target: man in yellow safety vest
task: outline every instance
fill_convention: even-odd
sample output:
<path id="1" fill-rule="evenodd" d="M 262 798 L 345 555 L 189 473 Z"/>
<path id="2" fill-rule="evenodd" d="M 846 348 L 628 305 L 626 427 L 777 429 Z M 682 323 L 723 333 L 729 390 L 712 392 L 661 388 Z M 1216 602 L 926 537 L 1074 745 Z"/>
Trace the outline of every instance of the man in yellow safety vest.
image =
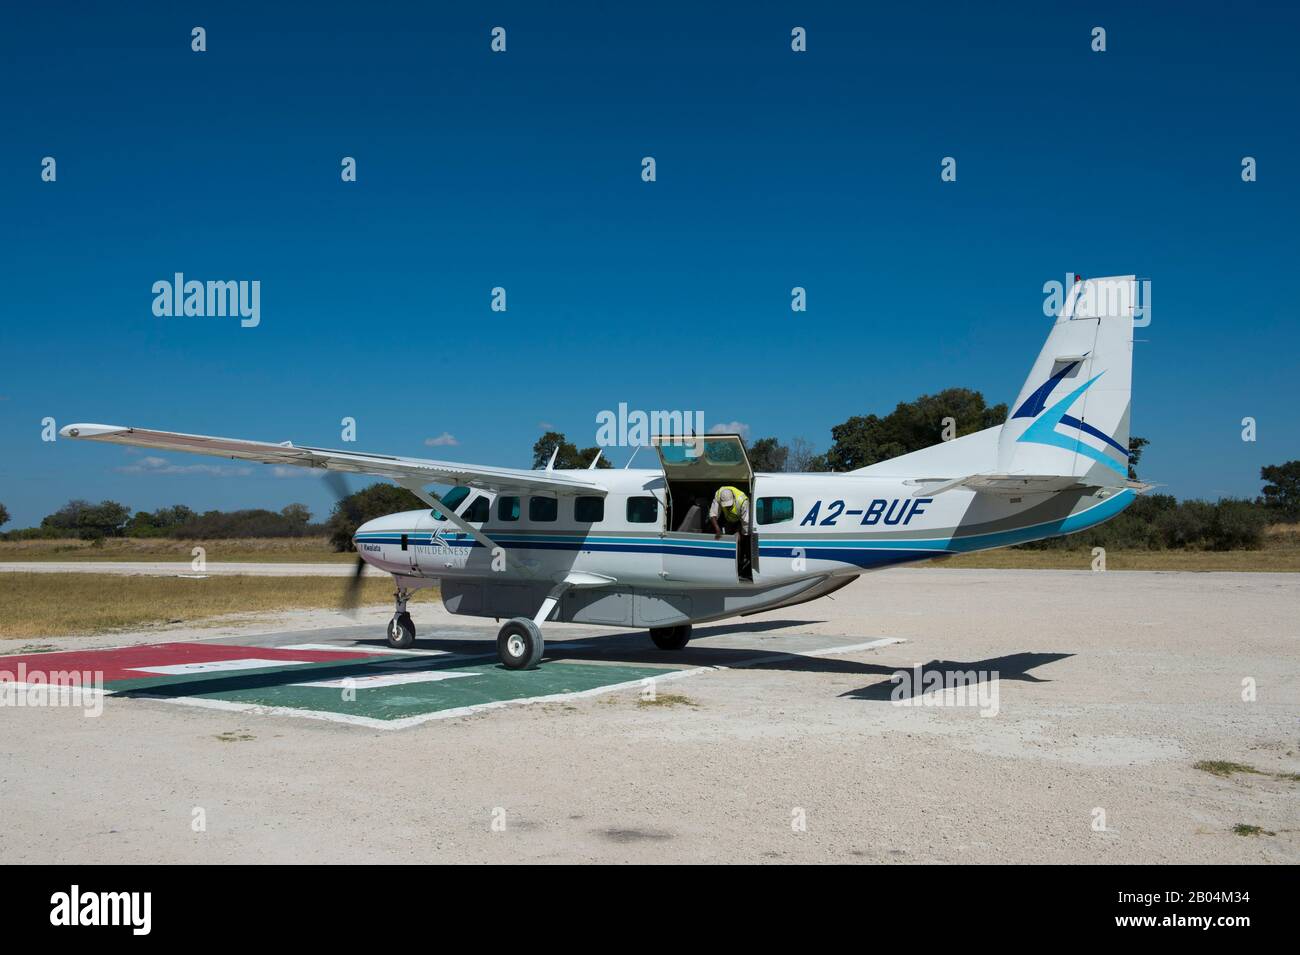
<path id="1" fill-rule="evenodd" d="M 709 516 L 715 535 L 715 540 L 721 537 L 724 524 L 727 534 L 738 532 L 743 535 L 748 535 L 750 528 L 750 504 L 748 496 L 738 488 L 731 486 L 722 486 L 715 494 L 709 510 Z"/>

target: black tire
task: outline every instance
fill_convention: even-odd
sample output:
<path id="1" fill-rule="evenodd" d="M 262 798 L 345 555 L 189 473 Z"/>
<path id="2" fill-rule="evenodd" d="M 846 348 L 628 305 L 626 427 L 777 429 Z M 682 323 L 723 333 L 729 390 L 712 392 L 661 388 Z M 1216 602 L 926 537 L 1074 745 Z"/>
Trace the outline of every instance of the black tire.
<path id="1" fill-rule="evenodd" d="M 652 640 L 659 649 L 674 651 L 684 649 L 688 644 L 691 633 L 691 626 L 687 624 L 663 628 L 651 628 L 649 632 Z"/>
<path id="2" fill-rule="evenodd" d="M 535 669 L 541 660 L 544 652 L 544 641 L 540 627 L 532 619 L 520 617 L 509 620 L 500 629 L 497 640 L 497 650 L 500 661 L 505 668 L 515 670 Z"/>
<path id="3" fill-rule="evenodd" d="M 388 646 L 394 649 L 408 649 L 414 644 L 415 638 L 414 627 L 409 614 L 395 614 L 390 621 L 387 631 L 387 638 Z"/>

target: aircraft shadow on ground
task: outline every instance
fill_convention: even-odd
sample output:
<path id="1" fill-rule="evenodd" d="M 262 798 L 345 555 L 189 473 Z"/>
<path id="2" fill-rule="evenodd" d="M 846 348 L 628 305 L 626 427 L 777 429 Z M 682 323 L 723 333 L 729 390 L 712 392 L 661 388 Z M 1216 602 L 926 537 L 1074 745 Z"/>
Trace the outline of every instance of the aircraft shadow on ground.
<path id="1" fill-rule="evenodd" d="M 1030 670 L 1074 656 L 1069 653 L 1045 653 L 1023 652 L 1000 657 L 968 662 L 936 660 L 921 664 L 922 679 L 919 685 L 915 677 L 915 670 L 911 668 L 876 666 L 872 670 L 888 678 L 842 694 L 840 698 L 847 698 L 871 701 L 890 701 L 910 699 L 923 695 L 927 690 L 927 680 L 942 680 L 942 686 L 966 685 L 973 686 L 993 680 L 1040 683 L 1053 681 L 1031 675 Z M 910 677 L 905 682 L 898 679 L 899 674 L 906 672 Z"/>

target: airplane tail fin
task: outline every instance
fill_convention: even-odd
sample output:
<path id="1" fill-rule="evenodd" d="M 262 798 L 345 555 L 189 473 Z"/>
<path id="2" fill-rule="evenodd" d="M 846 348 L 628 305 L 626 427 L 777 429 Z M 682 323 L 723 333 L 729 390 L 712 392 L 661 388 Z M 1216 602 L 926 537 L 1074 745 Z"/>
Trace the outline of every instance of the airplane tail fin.
<path id="1" fill-rule="evenodd" d="M 1082 483 L 1104 486 L 1123 484 L 1127 479 L 1134 310 L 1137 288 L 1135 275 L 1077 281 L 1066 293 L 1064 305 L 998 437 L 998 471 L 1008 475 L 1052 475 L 1076 477 Z"/>

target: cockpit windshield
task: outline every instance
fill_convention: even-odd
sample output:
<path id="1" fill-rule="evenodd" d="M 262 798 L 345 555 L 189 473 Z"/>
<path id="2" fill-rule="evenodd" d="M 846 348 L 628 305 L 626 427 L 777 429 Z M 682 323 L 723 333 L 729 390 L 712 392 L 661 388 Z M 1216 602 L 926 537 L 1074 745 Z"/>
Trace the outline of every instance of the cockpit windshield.
<path id="1" fill-rule="evenodd" d="M 439 496 L 444 503 L 454 514 L 470 493 L 470 488 L 463 486 L 456 486 L 445 494 Z M 440 521 L 445 519 L 443 515 L 437 509 L 431 510 L 431 516 L 436 520 Z"/>

